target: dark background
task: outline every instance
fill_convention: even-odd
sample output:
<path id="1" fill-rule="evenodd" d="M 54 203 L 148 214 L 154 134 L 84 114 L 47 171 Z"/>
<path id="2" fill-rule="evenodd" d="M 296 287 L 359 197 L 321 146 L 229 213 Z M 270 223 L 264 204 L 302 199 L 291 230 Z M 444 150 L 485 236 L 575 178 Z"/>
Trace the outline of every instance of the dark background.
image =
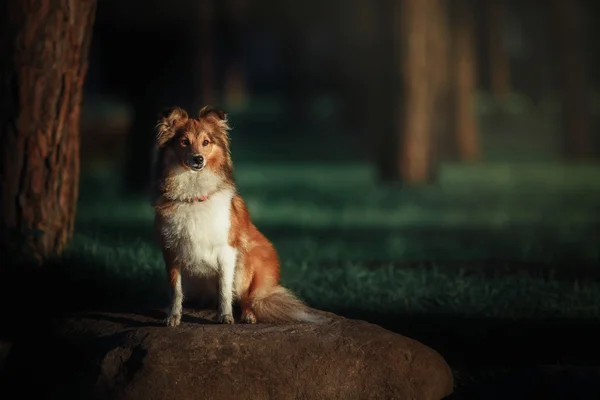
<path id="1" fill-rule="evenodd" d="M 372 119 L 395 119 L 400 108 L 390 108 L 385 86 L 385 67 L 400 70 L 389 38 L 394 36 L 392 0 L 374 1 L 249 1 L 197 2 L 182 0 L 169 1 L 104 1 L 99 2 L 85 92 L 83 130 L 84 160 L 88 159 L 86 152 L 100 152 L 99 140 L 113 152 L 128 159 L 130 173 L 143 176 L 147 164 L 140 147 L 149 145 L 157 110 L 175 104 L 194 110 L 209 102 L 226 110 L 236 128 L 236 160 L 360 161 L 377 160 L 377 133 Z M 510 97 L 499 103 L 490 91 L 489 45 L 490 19 L 487 2 L 469 2 L 475 18 L 477 58 L 477 113 L 485 161 L 542 160 L 561 159 L 562 145 L 560 118 L 560 78 L 558 70 L 561 57 L 553 8 L 535 1 L 499 1 L 504 13 L 500 34 L 510 61 Z M 598 4 L 592 1 L 580 1 L 576 24 L 586 72 L 591 120 L 590 148 L 598 149 L 598 47 L 594 42 Z M 124 156 L 128 132 L 135 141 L 135 155 Z"/>
<path id="2" fill-rule="evenodd" d="M 72 243 L 52 268 L 52 284 L 29 287 L 48 294 L 47 303 L 61 307 L 105 309 L 109 308 L 166 306 L 167 285 L 158 248 L 153 240 L 152 213 L 147 196 L 151 148 L 158 112 L 176 104 L 193 115 L 205 104 L 213 104 L 229 113 L 236 178 L 257 226 L 275 243 L 282 260 L 282 282 L 314 307 L 365 320 L 420 341 L 440 352 L 453 368 L 457 384 L 455 398 L 597 398 L 600 393 L 600 272 L 600 128 L 600 49 L 597 44 L 600 5 L 593 1 L 574 1 L 571 15 L 557 11 L 569 1 L 466 1 L 475 23 L 475 122 L 480 158 L 468 161 L 456 155 L 452 122 L 433 112 L 427 117 L 438 124 L 446 140 L 435 140 L 434 179 L 422 185 L 400 179 L 384 183 L 378 170 L 390 153 L 402 152 L 395 140 L 407 133 L 395 125 L 407 107 L 407 99 L 397 95 L 404 71 L 399 59 L 400 46 L 397 7 L 401 0 L 331 0 L 283 1 L 99 0 L 83 99 L 81 127 L 81 177 L 75 234 Z M 490 35 L 496 35 L 509 62 L 506 93 L 499 93 L 491 83 Z M 574 152 L 567 145 L 577 133 L 568 128 L 566 110 L 575 103 L 575 122 L 585 122 L 585 151 Z M 458 1 L 446 1 L 449 17 L 456 16 Z M 491 21 L 498 17 L 501 28 L 492 32 Z M 494 5 L 504 13 L 502 19 L 489 10 Z M 568 33 L 563 17 L 571 18 Z"/>

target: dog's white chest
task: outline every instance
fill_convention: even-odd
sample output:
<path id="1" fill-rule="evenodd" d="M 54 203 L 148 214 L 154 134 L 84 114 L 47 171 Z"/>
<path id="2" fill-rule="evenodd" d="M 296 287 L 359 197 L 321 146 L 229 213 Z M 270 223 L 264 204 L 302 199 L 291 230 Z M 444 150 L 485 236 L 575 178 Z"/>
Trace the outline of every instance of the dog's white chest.
<path id="1" fill-rule="evenodd" d="M 231 225 L 230 216 L 232 192 L 220 192 L 202 202 L 186 203 L 178 204 L 174 212 L 167 220 L 163 232 L 167 246 L 175 251 L 177 259 L 187 271 L 196 274 L 203 275 L 216 272 L 218 265 L 218 254 L 223 247 L 228 246 L 229 230 Z"/>

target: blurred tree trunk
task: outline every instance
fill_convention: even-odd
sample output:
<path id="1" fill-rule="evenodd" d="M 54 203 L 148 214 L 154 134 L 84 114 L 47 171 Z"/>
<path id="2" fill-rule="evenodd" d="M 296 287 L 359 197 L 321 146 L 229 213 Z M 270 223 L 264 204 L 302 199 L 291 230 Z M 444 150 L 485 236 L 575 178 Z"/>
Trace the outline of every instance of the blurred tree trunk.
<path id="1" fill-rule="evenodd" d="M 504 42 L 503 34 L 505 18 L 505 4 L 503 0 L 486 0 L 486 6 L 487 18 L 489 25 L 489 62 L 490 80 L 492 92 L 496 99 L 500 101 L 506 101 L 510 93 L 510 58 Z"/>
<path id="2" fill-rule="evenodd" d="M 432 55 L 435 61 L 433 70 L 434 74 L 434 89 L 433 94 L 435 97 L 433 125 L 433 159 L 440 159 L 448 157 L 449 153 L 449 145 L 448 141 L 452 139 L 452 131 L 450 128 L 452 120 L 451 115 L 451 107 L 450 66 L 451 34 L 448 8 L 452 0 L 436 0 L 430 17 L 433 28 L 431 37 Z"/>
<path id="3" fill-rule="evenodd" d="M 247 86 L 243 60 L 243 46 L 245 38 L 245 32 L 249 32 L 248 14 L 249 0 L 227 0 L 224 4 L 226 15 L 224 16 L 227 21 L 228 29 L 232 33 L 235 43 L 233 47 L 235 51 L 229 55 L 225 68 L 223 80 L 223 95 L 222 106 L 231 111 L 245 107 L 247 100 Z"/>
<path id="4" fill-rule="evenodd" d="M 452 70 L 454 117 L 453 132 L 456 142 L 456 149 L 459 160 L 469 162 L 480 160 L 480 148 L 476 108 L 476 84 L 477 76 L 475 30 L 474 17 L 470 0 L 455 0 L 452 26 L 453 35 Z"/>
<path id="5" fill-rule="evenodd" d="M 387 163 L 387 168 L 380 168 L 381 176 L 384 180 L 398 180 L 407 184 L 432 182 L 435 178 L 434 141 L 435 126 L 432 117 L 436 112 L 438 89 L 441 77 L 437 71 L 443 47 L 439 42 L 438 18 L 430 17 L 439 15 L 441 0 L 397 0 L 394 12 L 396 18 L 394 22 L 396 42 L 394 52 L 397 56 L 400 80 L 400 93 L 396 94 L 393 102 L 399 109 L 397 113 L 399 120 L 395 129 L 398 140 L 386 144 L 395 148 L 395 161 Z"/>
<path id="6" fill-rule="evenodd" d="M 83 84 L 87 68 L 87 62 L 96 8 L 96 0 L 81 0 L 77 2 L 56 1 L 9 0 L 4 7 L 3 20 L 0 24 L 2 52 L 1 84 L 2 105 L 0 109 L 0 133 L 3 145 L 0 168 L 1 198 L 1 234 L 2 246 L 13 254 L 31 257 L 40 262 L 60 253 L 73 234 L 79 179 L 79 123 Z"/>
<path id="7" fill-rule="evenodd" d="M 431 167 L 430 163 L 432 142 L 432 120 L 430 115 L 435 104 L 431 95 L 433 61 L 430 57 L 429 32 L 432 26 L 429 16 L 434 0 L 401 0 L 399 13 L 400 19 L 399 28 L 402 48 L 400 54 L 400 63 L 402 71 L 402 86 L 404 91 L 400 127 L 401 132 L 400 153 L 400 175 L 404 183 L 428 182 L 431 178 Z"/>
<path id="8" fill-rule="evenodd" d="M 226 108 L 231 111 L 239 109 L 244 107 L 247 101 L 247 95 L 246 82 L 243 68 L 240 61 L 236 59 L 228 68 L 226 72 L 223 93 L 224 91 L 224 99 L 223 103 Z"/>
<path id="9" fill-rule="evenodd" d="M 559 60 L 559 85 L 561 96 L 562 111 L 561 115 L 563 128 L 565 156 L 569 158 L 579 158 L 588 156 L 591 152 L 590 145 L 590 114 L 587 93 L 587 81 L 584 54 L 584 49 L 580 17 L 581 3 L 577 0 L 553 0 L 554 17 L 556 29 L 557 49 Z"/>

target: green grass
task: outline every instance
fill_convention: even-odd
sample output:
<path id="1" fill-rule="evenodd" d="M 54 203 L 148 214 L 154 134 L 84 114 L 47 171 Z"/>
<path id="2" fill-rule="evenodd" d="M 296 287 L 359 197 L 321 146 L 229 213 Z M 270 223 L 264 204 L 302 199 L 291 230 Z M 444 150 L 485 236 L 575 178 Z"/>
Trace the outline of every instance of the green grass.
<path id="1" fill-rule="evenodd" d="M 438 185 L 418 188 L 386 188 L 376 184 L 372 169 L 365 165 L 261 165 L 239 164 L 235 175 L 256 224 L 276 245 L 282 262 L 283 282 L 313 306 L 333 310 L 356 310 L 397 315 L 449 315 L 524 318 L 553 316 L 575 318 L 600 316 L 600 283 L 586 280 L 586 273 L 600 260 L 600 183 L 598 166 L 528 165 L 444 166 Z M 64 256 L 65 264 L 81 266 L 100 285 L 111 277 L 111 301 L 120 302 L 132 295 L 164 302 L 167 289 L 159 250 L 152 238 L 152 210 L 145 198 L 120 198 L 112 182 L 110 170 L 88 172 L 83 178 L 75 239 Z M 544 264 L 547 271 L 539 276 L 524 274 L 490 274 L 488 263 L 499 259 L 506 264 L 521 263 Z M 552 273 L 566 270 L 578 280 L 551 279 Z M 481 271 L 461 268 L 463 264 L 481 264 Z M 418 267 L 402 267 L 410 261 Z"/>
<path id="2" fill-rule="evenodd" d="M 598 390 L 598 371 L 591 366 L 599 364 L 600 308 L 600 166 L 543 164 L 491 164 L 483 166 L 444 165 L 437 185 L 415 188 L 382 187 L 375 182 L 373 170 L 366 165 L 262 164 L 238 163 L 236 177 L 256 224 L 276 244 L 282 262 L 282 282 L 314 307 L 371 322 L 430 346 L 446 358 L 455 373 L 455 395 L 451 398 L 569 398 Z M 120 196 L 115 172 L 102 167 L 82 175 L 75 237 L 65 252 L 42 276 L 26 277 L 28 294 L 33 299 L 37 316 L 45 309 L 53 315 L 63 308 L 110 309 L 164 307 L 168 304 L 168 287 L 160 252 L 152 236 L 152 210 L 146 198 Z M 0 294 L 5 295 L 16 320 L 37 324 L 12 303 L 22 292 L 17 280 L 7 278 Z M 16 336 L 22 323 L 6 326 Z"/>

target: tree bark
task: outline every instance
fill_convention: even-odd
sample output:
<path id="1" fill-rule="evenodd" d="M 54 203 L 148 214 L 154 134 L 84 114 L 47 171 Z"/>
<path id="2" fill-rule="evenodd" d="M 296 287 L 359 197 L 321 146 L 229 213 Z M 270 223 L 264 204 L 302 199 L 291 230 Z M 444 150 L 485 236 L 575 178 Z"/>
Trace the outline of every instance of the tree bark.
<path id="1" fill-rule="evenodd" d="M 557 47 L 559 66 L 558 71 L 562 110 L 561 114 L 563 130 L 565 157 L 570 158 L 585 158 L 592 153 L 590 146 L 590 114 L 587 93 L 587 83 L 582 32 L 578 14 L 581 8 L 579 0 L 554 0 L 553 7 L 556 30 Z"/>
<path id="2" fill-rule="evenodd" d="M 1 231 L 3 247 L 16 255 L 32 256 L 38 263 L 60 253 L 73 234 L 79 179 L 79 123 L 83 84 L 87 68 L 87 62 L 96 8 L 96 0 L 43 0 L 8 0 L 4 7 L 4 21 L 0 24 L 2 53 L 0 92 L 3 100 L 0 109 L 0 133 L 3 145 L 0 167 L 1 203 Z"/>
<path id="3" fill-rule="evenodd" d="M 434 74 L 433 85 L 434 106 L 433 121 L 433 142 L 432 161 L 442 159 L 448 157 L 448 140 L 451 139 L 451 109 L 450 105 L 452 104 L 450 81 L 450 52 L 452 44 L 448 10 L 452 3 L 448 0 L 436 0 L 430 17 L 432 26 L 431 35 L 431 54 L 432 60 L 429 64 L 435 67 L 433 69 Z"/>
<path id="4" fill-rule="evenodd" d="M 503 32 L 505 16 L 505 7 L 502 0 L 486 0 L 486 10 L 488 18 L 489 28 L 488 32 L 489 36 L 489 58 L 490 84 L 492 92 L 495 98 L 500 101 L 506 101 L 510 93 L 510 58 L 503 39 Z"/>
<path id="5" fill-rule="evenodd" d="M 480 159 L 480 148 L 476 110 L 476 86 L 477 76 L 475 32 L 474 17 L 469 0 L 456 0 L 452 26 L 453 34 L 453 74 L 452 78 L 454 85 L 453 89 L 454 105 L 454 134 L 459 160 L 467 162 L 472 162 Z"/>
<path id="6" fill-rule="evenodd" d="M 436 86 L 439 82 L 439 77 L 436 72 L 435 57 L 431 57 L 440 47 L 435 43 L 437 36 L 435 32 L 436 23 L 430 19 L 440 0 L 400 0 L 396 16 L 400 17 L 396 24 L 400 41 L 397 45 L 399 49 L 399 64 L 401 71 L 401 85 L 399 121 L 399 147 L 398 174 L 401 181 L 406 184 L 424 183 L 431 182 L 435 177 L 433 161 L 433 138 L 434 125 L 431 118 L 436 106 Z"/>

